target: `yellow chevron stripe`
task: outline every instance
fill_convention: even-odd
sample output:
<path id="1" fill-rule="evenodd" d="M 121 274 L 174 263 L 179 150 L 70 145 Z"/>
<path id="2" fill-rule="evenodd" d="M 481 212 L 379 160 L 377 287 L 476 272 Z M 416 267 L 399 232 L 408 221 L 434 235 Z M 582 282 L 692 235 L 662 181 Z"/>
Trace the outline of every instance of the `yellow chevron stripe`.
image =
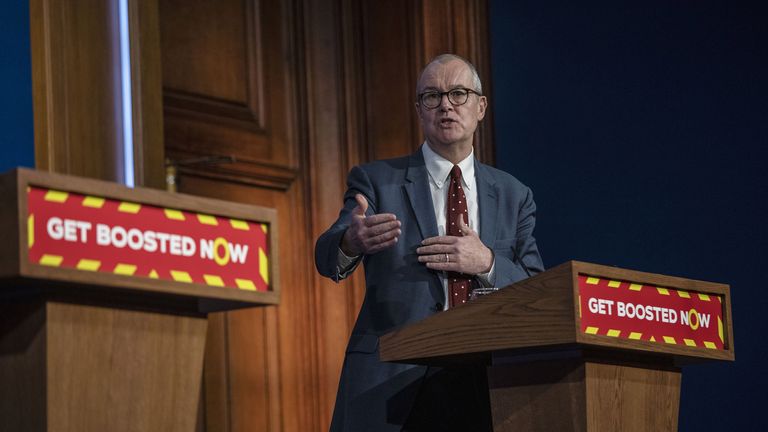
<path id="1" fill-rule="evenodd" d="M 667 336 L 663 336 L 664 342 L 668 344 L 675 344 L 677 343 L 675 338 L 673 337 Z"/>
<path id="2" fill-rule="evenodd" d="M 192 281 L 191 277 L 188 272 L 182 271 L 171 270 L 170 272 L 172 277 L 175 281 L 187 283 L 191 283 Z"/>
<path id="3" fill-rule="evenodd" d="M 39 264 L 47 266 L 57 267 L 61 264 L 63 260 L 63 256 L 44 254 L 40 259 Z"/>
<path id="4" fill-rule="evenodd" d="M 97 260 L 84 259 L 80 259 L 76 267 L 76 268 L 80 270 L 91 271 L 97 271 L 101 265 L 101 261 Z"/>
<path id="5" fill-rule="evenodd" d="M 640 340 L 642 336 L 642 333 L 636 332 L 631 332 L 628 337 L 629 339 L 634 340 Z"/>
<path id="6" fill-rule="evenodd" d="M 45 201 L 63 203 L 68 199 L 69 193 L 60 191 L 52 190 L 48 190 L 45 195 L 44 198 Z"/>
<path id="7" fill-rule="evenodd" d="M 686 298 L 690 299 L 691 298 L 690 295 L 687 291 L 678 290 L 676 291 L 678 295 L 678 296 L 682 298 Z"/>
<path id="8" fill-rule="evenodd" d="M 245 279 L 235 279 L 235 281 L 237 285 L 240 289 L 247 290 L 255 291 L 256 287 L 253 281 Z"/>
<path id="9" fill-rule="evenodd" d="M 649 340 L 652 342 L 656 342 L 656 340 L 654 336 L 651 336 Z"/>
<path id="10" fill-rule="evenodd" d="M 81 204 L 85 207 L 96 208 L 102 208 L 106 200 L 103 198 L 91 196 L 86 196 L 83 200 Z"/>
<path id="11" fill-rule="evenodd" d="M 148 276 L 153 279 L 158 279 L 159 277 L 159 276 L 156 270 L 152 269 L 149 273 Z"/>
<path id="12" fill-rule="evenodd" d="M 234 219 L 230 219 L 230 223 L 233 228 L 246 231 L 250 230 L 250 228 L 247 222 L 240 220 Z"/>
<path id="13" fill-rule="evenodd" d="M 709 295 L 700 293 L 698 293 L 698 296 L 700 300 L 705 301 L 709 301 L 711 300 Z"/>
<path id="14" fill-rule="evenodd" d="M 609 329 L 606 335 L 612 337 L 616 337 L 620 336 L 621 332 L 621 330 L 611 329 Z"/>
<path id="15" fill-rule="evenodd" d="M 636 291 L 641 291 L 642 287 L 642 285 L 640 284 L 630 284 L 629 290 Z"/>
<path id="16" fill-rule="evenodd" d="M 218 226 L 218 220 L 214 216 L 202 214 L 197 214 L 197 218 L 200 223 L 205 225 Z"/>
<path id="17" fill-rule="evenodd" d="M 684 342 L 687 346 L 696 347 L 697 345 L 695 341 L 691 339 L 683 338 Z"/>
<path id="18" fill-rule="evenodd" d="M 165 216 L 169 219 L 174 220 L 183 221 L 185 220 L 185 216 L 184 215 L 181 211 L 172 209 L 166 209 L 168 208 L 164 209 Z"/>
<path id="19" fill-rule="evenodd" d="M 268 232 L 268 226 L 266 224 L 262 224 L 260 225 L 262 230 L 265 234 Z"/>
<path id="20" fill-rule="evenodd" d="M 204 274 L 203 276 L 205 281 L 207 285 L 222 287 L 225 286 L 225 285 L 221 277 L 214 275 L 210 275 Z"/>
<path id="21" fill-rule="evenodd" d="M 594 335 L 598 333 L 599 329 L 600 328 L 588 326 L 585 330 L 585 333 Z"/>
<path id="22" fill-rule="evenodd" d="M 588 277 L 586 281 L 587 284 L 595 285 L 598 284 L 600 279 L 598 278 L 592 277 Z"/>
<path id="23" fill-rule="evenodd" d="M 136 203 L 126 202 L 121 202 L 119 206 L 118 207 L 118 211 L 126 213 L 135 214 L 139 212 L 141 208 L 141 205 Z"/>
<path id="24" fill-rule="evenodd" d="M 34 214 L 30 214 L 28 217 L 27 224 L 27 230 L 28 248 L 32 248 L 34 244 L 35 239 L 34 226 Z"/>
<path id="25" fill-rule="evenodd" d="M 708 341 L 704 341 L 704 346 L 709 349 L 717 349 L 717 347 L 715 343 Z"/>
<path id="26" fill-rule="evenodd" d="M 609 287 L 616 288 L 620 287 L 621 283 L 620 281 L 611 280 L 608 284 Z"/>
<path id="27" fill-rule="evenodd" d="M 718 334 L 720 341 L 724 343 L 724 327 L 721 319 L 718 315 Z"/>
<path id="28" fill-rule="evenodd" d="M 670 295 L 668 289 L 659 287 L 656 288 L 659 294 L 664 295 Z"/>
<path id="29" fill-rule="evenodd" d="M 129 264 L 118 263 L 115 267 L 113 271 L 113 273 L 121 275 L 125 275 L 132 276 L 136 271 L 138 266 Z"/>
<path id="30" fill-rule="evenodd" d="M 268 262 L 269 258 L 261 247 L 259 247 L 259 272 L 262 278 L 266 284 L 269 284 L 269 264 Z"/>

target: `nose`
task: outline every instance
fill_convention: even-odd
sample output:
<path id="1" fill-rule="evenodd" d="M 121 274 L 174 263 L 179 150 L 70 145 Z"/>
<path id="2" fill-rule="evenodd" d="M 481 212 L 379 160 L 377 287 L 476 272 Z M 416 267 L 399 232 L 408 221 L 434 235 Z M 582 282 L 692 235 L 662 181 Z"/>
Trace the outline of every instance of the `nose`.
<path id="1" fill-rule="evenodd" d="M 441 98 L 439 107 L 441 111 L 446 111 L 453 110 L 453 105 L 450 101 L 446 92 L 445 94 L 443 94 Z"/>

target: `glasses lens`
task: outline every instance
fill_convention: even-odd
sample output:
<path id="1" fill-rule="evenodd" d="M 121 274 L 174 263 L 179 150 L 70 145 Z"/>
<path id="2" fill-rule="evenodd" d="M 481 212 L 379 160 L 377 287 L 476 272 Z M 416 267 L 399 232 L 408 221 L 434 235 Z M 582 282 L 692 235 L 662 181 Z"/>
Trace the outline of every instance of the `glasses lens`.
<path id="1" fill-rule="evenodd" d="M 428 92 L 423 94 L 421 99 L 422 105 L 428 108 L 434 108 L 440 105 L 441 95 L 437 92 Z"/>
<path id="2" fill-rule="evenodd" d="M 467 102 L 469 92 L 465 89 L 452 89 L 448 94 L 450 102 L 455 105 L 461 105 Z"/>

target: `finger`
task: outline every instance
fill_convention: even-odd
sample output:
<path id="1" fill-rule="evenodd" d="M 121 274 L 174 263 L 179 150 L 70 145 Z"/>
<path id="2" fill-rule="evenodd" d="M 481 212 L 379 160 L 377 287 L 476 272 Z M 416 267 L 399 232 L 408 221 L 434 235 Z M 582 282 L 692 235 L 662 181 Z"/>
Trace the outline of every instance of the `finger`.
<path id="1" fill-rule="evenodd" d="M 384 233 L 368 239 L 365 242 L 368 247 L 373 247 L 378 245 L 382 243 L 385 243 L 392 239 L 400 236 L 401 232 L 398 228 L 393 230 L 390 230 Z"/>
<path id="2" fill-rule="evenodd" d="M 454 236 L 437 236 L 424 239 L 421 244 L 425 246 L 436 244 L 451 244 L 455 243 L 458 237 Z"/>
<path id="3" fill-rule="evenodd" d="M 365 218 L 365 226 L 371 227 L 378 224 L 385 223 L 397 220 L 396 215 L 389 213 L 379 213 L 381 214 L 376 214 L 369 216 Z"/>
<path id="4" fill-rule="evenodd" d="M 463 260 L 460 255 L 454 252 L 448 251 L 443 252 L 438 252 L 436 253 L 419 255 L 417 258 L 419 262 L 426 263 L 435 263 L 457 265 Z"/>
<path id="5" fill-rule="evenodd" d="M 455 272 L 460 272 L 458 263 L 450 262 L 427 262 L 426 267 L 432 270 L 440 271 Z"/>
<path id="6" fill-rule="evenodd" d="M 422 255 L 418 256 L 418 261 L 424 263 L 446 263 L 450 262 L 446 258 L 446 253 L 434 253 L 436 254 Z"/>
<path id="7" fill-rule="evenodd" d="M 373 254 L 381 251 L 393 246 L 394 245 L 398 242 L 399 237 L 395 237 L 395 238 L 379 244 L 370 248 L 367 253 L 369 254 Z"/>
<path id="8" fill-rule="evenodd" d="M 400 225 L 400 221 L 392 221 L 390 222 L 382 223 L 368 228 L 368 232 L 370 237 L 378 236 L 390 232 L 395 231 L 399 231 Z"/>
<path id="9" fill-rule="evenodd" d="M 438 244 L 435 244 L 427 246 L 422 246 L 416 249 L 417 254 L 422 255 L 442 254 L 442 256 L 447 253 L 451 254 L 456 252 L 454 245 Z"/>
<path id="10" fill-rule="evenodd" d="M 472 235 L 476 234 L 465 222 L 465 218 L 463 213 L 459 215 L 459 228 L 461 232 L 465 235 Z"/>
<path id="11" fill-rule="evenodd" d="M 366 198 L 361 194 L 355 194 L 355 198 L 357 205 L 353 210 L 353 214 L 360 216 L 364 216 L 367 210 L 368 206 L 368 202 Z"/>

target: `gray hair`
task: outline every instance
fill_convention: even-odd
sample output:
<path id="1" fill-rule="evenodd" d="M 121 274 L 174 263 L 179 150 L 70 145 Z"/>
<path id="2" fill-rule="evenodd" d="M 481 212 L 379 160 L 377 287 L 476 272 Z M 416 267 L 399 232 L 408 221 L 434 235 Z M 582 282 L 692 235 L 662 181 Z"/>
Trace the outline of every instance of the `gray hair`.
<path id="1" fill-rule="evenodd" d="M 418 94 L 420 89 L 418 88 L 421 82 L 421 78 L 427 67 L 433 63 L 445 64 L 451 61 L 460 61 L 467 65 L 472 75 L 474 90 L 481 94 L 482 94 L 482 84 L 478 73 L 474 65 L 466 59 L 460 56 L 453 54 L 449 54 L 441 54 L 433 58 L 422 71 L 417 82 L 416 94 Z"/>

